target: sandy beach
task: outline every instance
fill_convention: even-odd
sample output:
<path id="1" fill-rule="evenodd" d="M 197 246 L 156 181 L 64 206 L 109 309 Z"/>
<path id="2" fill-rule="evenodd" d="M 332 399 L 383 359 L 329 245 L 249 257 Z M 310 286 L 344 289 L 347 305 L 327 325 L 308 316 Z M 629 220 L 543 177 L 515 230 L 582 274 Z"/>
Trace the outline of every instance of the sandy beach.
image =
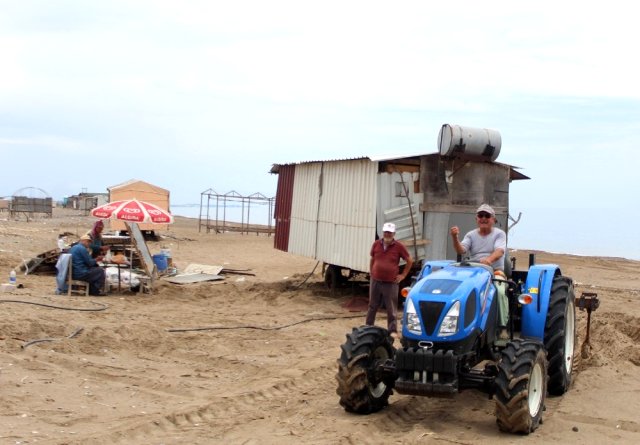
<path id="1" fill-rule="evenodd" d="M 576 361 L 573 387 L 564 397 L 548 397 L 543 426 L 527 437 L 502 434 L 495 425 L 494 402 L 482 393 L 468 390 L 451 399 L 435 399 L 394 394 L 387 409 L 367 417 L 344 412 L 335 393 L 337 364 L 345 334 L 364 322 L 364 312 L 347 307 L 354 298 L 365 298 L 361 288 L 344 289 L 333 295 L 324 286 L 319 265 L 309 277 L 317 261 L 274 250 L 272 238 L 266 235 L 198 232 L 197 220 L 179 217 L 159 241 L 147 242 L 152 253 L 169 248 L 178 271 L 194 263 L 249 270 L 256 275 L 229 275 L 222 281 L 180 285 L 158 280 L 151 294 L 113 293 L 105 297 L 71 297 L 55 295 L 55 276 L 41 274 L 17 275 L 21 289 L 0 296 L 0 444 L 390 444 L 494 444 L 499 443 L 640 444 L 640 261 L 536 252 L 538 263 L 555 263 L 576 282 L 576 293 L 597 292 L 602 304 L 592 317 L 590 354 Z M 0 213 L 0 282 L 7 282 L 10 271 L 24 260 L 56 247 L 58 233 L 84 234 L 96 219 L 56 208 L 53 217 L 14 221 Z M 579 349 L 584 341 L 587 313 L 578 311 Z M 526 266 L 529 251 L 511 251 L 520 269 Z M 385 317 L 379 314 L 377 323 L 384 323 Z"/>

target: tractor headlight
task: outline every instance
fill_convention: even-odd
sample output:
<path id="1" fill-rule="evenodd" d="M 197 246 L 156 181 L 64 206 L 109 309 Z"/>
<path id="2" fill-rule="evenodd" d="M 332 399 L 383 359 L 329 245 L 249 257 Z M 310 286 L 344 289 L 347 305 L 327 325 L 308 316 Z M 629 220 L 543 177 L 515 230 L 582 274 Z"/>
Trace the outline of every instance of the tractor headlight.
<path id="1" fill-rule="evenodd" d="M 416 334 L 421 334 L 422 332 L 420 321 L 414 305 L 412 299 L 408 299 L 406 303 L 405 312 L 405 326 L 411 333 Z"/>
<path id="2" fill-rule="evenodd" d="M 454 335 L 458 330 L 458 324 L 460 309 L 460 302 L 456 301 L 451 307 L 444 318 L 440 326 L 438 334 L 440 336 L 447 336 Z"/>

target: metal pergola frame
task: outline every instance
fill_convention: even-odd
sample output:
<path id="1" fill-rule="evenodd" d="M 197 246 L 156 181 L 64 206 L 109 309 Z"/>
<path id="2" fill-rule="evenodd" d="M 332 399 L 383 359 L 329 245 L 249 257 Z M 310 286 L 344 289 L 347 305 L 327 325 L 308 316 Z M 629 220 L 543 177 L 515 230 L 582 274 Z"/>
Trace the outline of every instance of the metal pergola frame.
<path id="1" fill-rule="evenodd" d="M 250 195 L 244 196 L 233 190 L 222 195 L 211 188 L 201 193 L 199 221 L 199 232 L 201 232 L 204 225 L 207 234 L 213 229 L 215 233 L 234 232 L 239 232 L 243 234 L 256 233 L 256 234 L 265 233 L 271 236 L 275 231 L 275 227 L 273 223 L 273 213 L 275 202 L 275 197 L 270 198 L 260 193 L 254 193 Z M 268 212 L 266 224 L 262 225 L 260 224 L 251 223 L 251 209 L 257 206 L 264 206 L 268 206 Z M 241 209 L 241 222 L 227 220 L 227 208 L 231 205 L 237 205 L 239 202 Z M 212 208 L 216 211 L 213 216 Z"/>

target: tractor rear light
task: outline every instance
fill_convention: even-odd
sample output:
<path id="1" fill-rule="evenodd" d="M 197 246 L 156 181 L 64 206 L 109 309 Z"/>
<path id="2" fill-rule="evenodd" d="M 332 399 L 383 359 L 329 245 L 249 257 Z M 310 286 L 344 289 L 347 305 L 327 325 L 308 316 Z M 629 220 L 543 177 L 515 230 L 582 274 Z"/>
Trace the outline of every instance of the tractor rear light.
<path id="1" fill-rule="evenodd" d="M 406 287 L 402 288 L 400 293 L 403 298 L 406 298 L 408 295 L 411 289 L 411 287 Z"/>
<path id="2" fill-rule="evenodd" d="M 521 294 L 518 298 L 518 302 L 523 305 L 527 305 L 532 303 L 533 301 L 533 296 L 525 293 L 526 294 Z"/>

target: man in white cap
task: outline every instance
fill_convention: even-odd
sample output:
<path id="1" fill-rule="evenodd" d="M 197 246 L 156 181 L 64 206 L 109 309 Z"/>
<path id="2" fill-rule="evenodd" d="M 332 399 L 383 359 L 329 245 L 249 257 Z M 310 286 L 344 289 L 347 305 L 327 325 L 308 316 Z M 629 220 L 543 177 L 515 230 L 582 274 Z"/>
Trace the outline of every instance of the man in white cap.
<path id="1" fill-rule="evenodd" d="M 504 231 L 495 227 L 495 210 L 487 204 L 483 204 L 476 210 L 476 223 L 478 228 L 467 233 L 461 242 L 458 238 L 460 231 L 457 226 L 452 227 L 450 231 L 454 248 L 459 255 L 468 254 L 470 261 L 484 264 L 493 267 L 496 278 L 506 280 L 504 269 L 506 246 L 506 235 Z M 506 328 L 508 320 L 508 301 L 503 283 L 497 284 L 498 292 L 498 323 L 500 330 L 500 338 L 505 340 L 508 336 Z"/>
<path id="2" fill-rule="evenodd" d="M 69 252 L 72 256 L 71 262 L 72 272 L 72 278 L 76 280 L 88 282 L 89 286 L 89 295 L 104 296 L 103 288 L 105 283 L 105 271 L 96 262 L 102 260 L 102 256 L 98 256 L 96 259 L 92 258 L 89 252 L 90 245 L 92 241 L 91 237 L 87 234 L 82 236 L 79 242 L 72 247 Z"/>
<path id="3" fill-rule="evenodd" d="M 397 306 L 399 283 L 405 279 L 412 267 L 413 261 L 405 246 L 394 239 L 396 228 L 393 223 L 384 223 L 383 228 L 383 237 L 373 243 L 370 253 L 370 281 L 369 304 L 366 319 L 366 325 L 374 325 L 376 314 L 383 301 L 387 311 L 387 322 L 388 330 L 392 337 L 398 338 L 397 323 Z M 399 273 L 399 259 L 404 259 L 406 263 L 402 273 Z"/>

